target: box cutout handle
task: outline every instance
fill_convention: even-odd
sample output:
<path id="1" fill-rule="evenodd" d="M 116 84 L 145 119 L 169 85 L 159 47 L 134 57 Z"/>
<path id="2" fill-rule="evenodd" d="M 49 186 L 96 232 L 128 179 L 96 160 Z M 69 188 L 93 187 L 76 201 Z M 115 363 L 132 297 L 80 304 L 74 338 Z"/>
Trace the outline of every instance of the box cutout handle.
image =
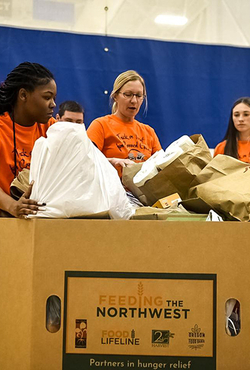
<path id="1" fill-rule="evenodd" d="M 236 336 L 240 333 L 241 327 L 240 303 L 237 299 L 233 298 L 231 298 L 226 301 L 225 308 L 225 314 L 226 320 L 225 327 L 226 333 L 230 336 Z"/>
<path id="2" fill-rule="evenodd" d="M 52 295 L 47 299 L 46 306 L 46 329 L 51 333 L 57 333 L 61 326 L 61 300 L 58 296 L 54 295 Z"/>

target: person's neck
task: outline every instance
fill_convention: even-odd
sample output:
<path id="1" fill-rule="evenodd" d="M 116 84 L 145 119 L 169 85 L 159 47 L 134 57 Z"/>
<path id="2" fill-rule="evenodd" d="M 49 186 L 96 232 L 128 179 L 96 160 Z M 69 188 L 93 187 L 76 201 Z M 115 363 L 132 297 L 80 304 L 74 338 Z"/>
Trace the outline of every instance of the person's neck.
<path id="1" fill-rule="evenodd" d="M 242 141 L 250 141 L 250 133 L 246 132 L 247 133 L 240 133 L 238 137 L 239 140 Z"/>
<path id="2" fill-rule="evenodd" d="M 128 117 L 123 115 L 118 112 L 116 112 L 113 114 L 124 122 L 128 123 L 132 123 L 134 121 L 134 117 Z"/>
<path id="3" fill-rule="evenodd" d="M 13 109 L 15 110 L 11 113 L 10 114 L 11 119 L 12 117 L 12 121 L 14 118 L 15 123 L 16 123 L 21 126 L 28 127 L 33 126 L 35 123 L 35 121 L 31 120 L 24 114 L 18 110 Z"/>

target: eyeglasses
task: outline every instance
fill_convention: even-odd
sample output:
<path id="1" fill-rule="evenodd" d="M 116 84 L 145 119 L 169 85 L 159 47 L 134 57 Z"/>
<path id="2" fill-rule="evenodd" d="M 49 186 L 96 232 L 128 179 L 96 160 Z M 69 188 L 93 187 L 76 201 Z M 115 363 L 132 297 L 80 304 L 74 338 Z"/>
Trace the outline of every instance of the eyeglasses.
<path id="1" fill-rule="evenodd" d="M 135 94 L 131 92 L 119 92 L 119 94 L 122 94 L 125 99 L 129 100 L 133 98 L 135 96 L 137 100 L 144 100 L 145 96 L 145 95 L 139 93 Z"/>

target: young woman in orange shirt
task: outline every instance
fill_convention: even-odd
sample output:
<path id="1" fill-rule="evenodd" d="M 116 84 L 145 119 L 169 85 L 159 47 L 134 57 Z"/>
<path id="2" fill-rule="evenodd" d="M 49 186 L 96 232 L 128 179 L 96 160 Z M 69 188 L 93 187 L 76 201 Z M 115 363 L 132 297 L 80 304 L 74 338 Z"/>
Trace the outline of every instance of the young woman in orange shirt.
<path id="1" fill-rule="evenodd" d="M 223 141 L 217 145 L 214 152 L 214 156 L 221 154 L 225 154 L 231 156 L 240 160 L 244 162 L 250 163 L 250 97 L 244 97 L 237 100 L 234 104 L 231 110 L 227 131 Z"/>
<path id="2" fill-rule="evenodd" d="M 13 216 L 22 218 L 29 214 L 35 214 L 41 205 L 29 198 L 31 192 L 32 184 L 19 200 L 14 200 L 10 195 L 10 185 L 13 180 L 23 168 L 29 169 L 32 149 L 35 142 L 40 136 L 45 136 L 47 129 L 56 121 L 52 118 L 53 110 L 55 107 L 56 85 L 52 73 L 46 68 L 39 64 L 35 63 L 24 62 L 19 65 L 8 74 L 6 79 L 0 86 L 0 210 L 4 211 Z"/>

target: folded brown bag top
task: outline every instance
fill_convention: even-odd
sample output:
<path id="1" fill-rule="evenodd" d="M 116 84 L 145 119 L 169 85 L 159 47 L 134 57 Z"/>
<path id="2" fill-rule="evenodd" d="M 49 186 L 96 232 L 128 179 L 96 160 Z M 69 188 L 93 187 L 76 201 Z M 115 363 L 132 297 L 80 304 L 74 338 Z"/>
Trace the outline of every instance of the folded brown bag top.
<path id="1" fill-rule="evenodd" d="M 28 189 L 29 183 L 29 175 L 30 171 L 27 169 L 23 169 L 18 175 L 12 182 L 10 186 L 10 193 L 13 198 L 17 200 L 21 197 L 24 192 Z"/>

